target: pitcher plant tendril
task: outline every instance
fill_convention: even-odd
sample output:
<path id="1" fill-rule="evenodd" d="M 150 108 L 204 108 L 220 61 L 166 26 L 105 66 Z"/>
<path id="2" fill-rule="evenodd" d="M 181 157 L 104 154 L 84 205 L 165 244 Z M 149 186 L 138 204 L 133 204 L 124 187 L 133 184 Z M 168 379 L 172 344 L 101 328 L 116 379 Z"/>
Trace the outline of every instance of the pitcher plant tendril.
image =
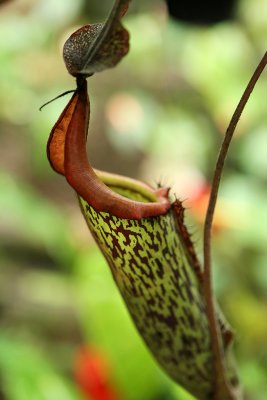
<path id="1" fill-rule="evenodd" d="M 217 339 L 218 335 L 217 334 L 218 329 L 215 314 L 215 310 L 213 296 L 211 270 L 211 236 L 214 213 L 221 179 L 225 162 L 232 139 L 239 120 L 248 101 L 251 94 L 267 63 L 267 52 L 266 52 L 259 63 L 248 84 L 239 102 L 226 131 L 218 156 L 212 181 L 211 190 L 204 225 L 203 246 L 204 252 L 203 256 L 204 264 L 204 279 L 203 281 L 208 313 L 209 319 L 211 336 L 216 338 L 212 343 L 214 356 L 217 360 L 216 364 L 217 368 L 216 375 L 224 378 L 223 386 L 228 390 L 224 375 L 224 368 L 222 364 L 223 360 L 220 347 Z"/>

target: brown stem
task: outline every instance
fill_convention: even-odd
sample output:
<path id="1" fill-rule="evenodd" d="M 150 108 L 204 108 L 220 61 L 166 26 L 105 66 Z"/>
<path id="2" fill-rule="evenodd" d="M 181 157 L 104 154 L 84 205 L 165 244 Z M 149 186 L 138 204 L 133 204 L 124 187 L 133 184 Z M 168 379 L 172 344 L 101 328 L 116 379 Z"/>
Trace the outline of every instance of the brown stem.
<path id="1" fill-rule="evenodd" d="M 205 219 L 204 228 L 204 273 L 204 289 L 206 300 L 207 310 L 210 326 L 210 332 L 212 340 L 212 347 L 216 377 L 216 393 L 223 388 L 227 392 L 228 390 L 224 372 L 224 366 L 217 329 L 217 323 L 213 298 L 211 270 L 211 234 L 213 218 L 218 194 L 219 187 L 223 171 L 225 161 L 232 138 L 239 120 L 246 104 L 257 82 L 267 63 L 267 51 L 258 65 L 247 86 L 239 102 L 226 131 L 217 160 L 213 178 L 210 197 Z"/>

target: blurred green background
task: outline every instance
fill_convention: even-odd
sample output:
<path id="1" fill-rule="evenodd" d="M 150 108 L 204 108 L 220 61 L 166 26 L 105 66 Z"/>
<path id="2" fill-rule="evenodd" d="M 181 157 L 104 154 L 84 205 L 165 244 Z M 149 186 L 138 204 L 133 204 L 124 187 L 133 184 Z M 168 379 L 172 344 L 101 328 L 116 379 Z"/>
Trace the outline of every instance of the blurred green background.
<path id="1" fill-rule="evenodd" d="M 114 284 L 105 261 L 95 246 L 81 214 L 74 194 L 63 178 L 52 171 L 46 158 L 46 143 L 50 130 L 69 98 L 63 98 L 48 106 L 40 113 L 38 109 L 44 102 L 64 91 L 75 87 L 75 81 L 66 71 L 61 54 L 63 44 L 70 33 L 83 24 L 104 20 L 112 1 L 76 0 L 14 0 L 0 7 L 0 400 L 188 400 L 192 398 L 170 381 L 156 364 L 136 332 Z M 207 27 L 194 26 L 169 19 L 164 1 L 134 1 L 124 21 L 131 35 L 131 51 L 118 67 L 94 76 L 88 81 L 91 104 L 91 118 L 88 149 L 93 165 L 99 168 L 142 179 L 150 183 L 170 185 L 180 199 L 186 199 L 188 222 L 195 237 L 196 246 L 201 258 L 203 217 L 216 154 L 229 120 L 250 77 L 267 46 L 267 0 L 240 0 L 237 4 L 234 20 Z M 265 400 L 267 391 L 267 141 L 266 71 L 255 90 L 240 122 L 228 158 L 215 219 L 213 240 L 214 280 L 217 297 L 236 332 L 235 351 L 247 400 Z"/>

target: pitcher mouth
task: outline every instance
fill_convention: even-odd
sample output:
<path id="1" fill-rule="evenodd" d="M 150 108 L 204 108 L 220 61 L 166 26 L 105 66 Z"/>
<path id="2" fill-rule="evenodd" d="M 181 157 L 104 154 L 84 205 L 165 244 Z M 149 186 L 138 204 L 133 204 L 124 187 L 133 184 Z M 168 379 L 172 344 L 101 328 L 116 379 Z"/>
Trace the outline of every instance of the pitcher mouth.
<path id="1" fill-rule="evenodd" d="M 77 193 L 81 197 L 98 212 L 107 212 L 123 219 L 138 219 L 158 216 L 167 213 L 171 207 L 171 203 L 168 194 L 170 188 L 161 187 L 156 189 L 149 185 L 141 181 L 131 178 L 90 168 L 90 178 L 85 171 L 85 177 L 87 174 L 86 187 L 80 185 L 81 181 L 85 182 L 85 180 L 78 178 L 79 183 L 75 182 L 75 189 Z M 71 180 L 73 186 L 74 181 L 77 181 L 77 173 L 74 179 L 69 174 L 64 175 L 70 184 Z"/>
<path id="2" fill-rule="evenodd" d="M 166 187 L 153 188 L 153 187 L 141 181 L 121 175 L 102 171 L 94 169 L 95 172 L 99 180 L 103 182 L 110 190 L 130 200 L 136 201 L 142 203 L 159 203 L 169 201 L 168 195 L 170 188 Z"/>

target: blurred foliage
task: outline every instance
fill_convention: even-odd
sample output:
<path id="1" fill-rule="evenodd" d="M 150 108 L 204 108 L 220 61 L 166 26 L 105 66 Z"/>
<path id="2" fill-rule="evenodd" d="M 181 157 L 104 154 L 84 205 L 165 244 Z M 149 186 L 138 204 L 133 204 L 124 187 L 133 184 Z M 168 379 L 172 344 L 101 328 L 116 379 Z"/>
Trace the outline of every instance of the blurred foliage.
<path id="1" fill-rule="evenodd" d="M 0 11 L 0 236 L 0 398 L 8 400 L 61 400 L 95 399 L 75 381 L 76 356 L 82 346 L 92 346 L 109 365 L 110 379 L 106 384 L 115 387 L 121 400 L 188 400 L 193 399 L 170 381 L 155 363 L 135 330 L 114 284 L 105 262 L 93 243 L 81 215 L 74 195 L 63 179 L 51 170 L 46 158 L 45 147 L 49 132 L 67 101 L 64 97 L 38 113 L 39 106 L 59 93 L 75 86 L 74 80 L 66 72 L 61 55 L 62 43 L 77 26 L 105 18 L 111 2 L 56 0 L 13 0 L 2 5 Z M 234 20 L 209 27 L 198 27 L 168 19 L 165 4 L 159 0 L 133 1 L 125 23 L 131 34 L 131 52 L 117 68 L 90 78 L 89 83 L 92 111 L 88 150 L 95 165 L 99 168 L 169 185 L 179 198 L 187 199 L 188 221 L 195 234 L 196 246 L 201 256 L 201 227 L 217 150 L 232 113 L 257 63 L 266 49 L 267 23 L 267 0 L 239 0 Z M 216 292 L 225 312 L 236 331 L 236 353 L 247 400 L 265 400 L 267 391 L 267 249 L 267 193 L 266 72 L 258 85 L 239 124 L 227 163 L 214 225 L 214 276 Z"/>

